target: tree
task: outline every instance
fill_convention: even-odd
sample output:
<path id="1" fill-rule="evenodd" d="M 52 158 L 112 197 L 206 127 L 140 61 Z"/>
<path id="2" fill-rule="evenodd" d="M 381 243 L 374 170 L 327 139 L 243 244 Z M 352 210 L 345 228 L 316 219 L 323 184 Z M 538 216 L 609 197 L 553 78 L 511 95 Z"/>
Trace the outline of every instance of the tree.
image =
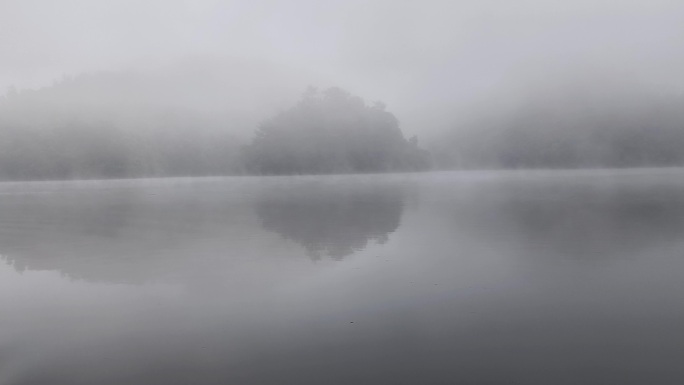
<path id="1" fill-rule="evenodd" d="M 385 110 L 384 104 L 378 102 L 369 107 L 362 99 L 339 88 L 330 88 L 320 92 L 310 86 L 296 105 L 266 121 L 259 127 L 251 144 L 244 149 L 245 164 L 249 172 L 261 174 L 310 174 L 407 171 L 426 169 L 429 163 L 427 152 L 417 147 L 417 140 L 407 141 L 400 130 L 398 121 L 394 115 Z"/>

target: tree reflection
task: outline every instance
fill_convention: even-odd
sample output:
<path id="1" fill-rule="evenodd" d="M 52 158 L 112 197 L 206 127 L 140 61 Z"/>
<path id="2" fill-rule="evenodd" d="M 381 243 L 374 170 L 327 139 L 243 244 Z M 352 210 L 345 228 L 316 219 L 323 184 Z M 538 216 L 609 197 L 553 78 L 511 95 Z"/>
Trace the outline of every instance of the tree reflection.
<path id="1" fill-rule="evenodd" d="M 394 232 L 399 226 L 403 209 L 403 192 L 395 186 L 363 185 L 347 185 L 312 183 L 282 189 L 264 194 L 257 204 L 257 212 L 264 228 L 277 233 L 304 246 L 311 259 L 318 260 L 325 256 L 338 260 L 357 251 L 364 249 L 371 240 L 381 244 L 386 242 L 390 233 Z"/>
<path id="2" fill-rule="evenodd" d="M 45 191 L 39 191 L 40 185 L 21 185 L 27 190 L 9 194 L 1 201 L 0 240 L 2 259 L 18 271 L 33 270 L 58 271 L 68 278 L 97 282 L 139 284 L 178 276 L 177 271 L 188 271 L 219 270 L 215 265 L 224 260 L 219 257 L 240 246 L 236 239 L 254 230 L 245 225 L 253 214 L 247 202 L 239 201 L 220 184 L 199 193 L 192 183 L 175 185 L 161 181 L 147 187 L 145 182 L 100 182 L 67 184 L 63 186 L 51 182 L 45 185 Z"/>
<path id="3" fill-rule="evenodd" d="M 251 242 L 274 231 L 305 246 L 312 259 L 328 256 L 338 259 L 364 248 L 371 239 L 382 244 L 399 225 L 403 207 L 403 190 L 383 180 L 372 180 L 351 176 L 342 178 L 339 184 L 303 182 L 299 179 L 261 179 L 257 181 L 229 179 L 213 181 L 178 182 L 168 181 L 144 182 L 126 181 L 116 182 L 20 184 L 15 192 L 9 184 L 1 188 L 0 217 L 0 261 L 19 271 L 57 271 L 70 279 L 98 282 L 136 284 L 155 282 L 179 282 L 197 285 L 224 284 L 240 270 L 256 269 L 277 275 L 271 265 L 263 263 L 282 250 L 282 243 Z"/>
<path id="4" fill-rule="evenodd" d="M 492 241 L 503 242 L 513 250 L 523 250 L 526 257 L 546 261 L 560 258 L 578 261 L 603 261 L 619 259 L 632 259 L 642 255 L 664 255 L 670 245 L 677 245 L 684 235 L 684 197 L 681 183 L 675 180 L 666 180 L 655 177 L 650 181 L 644 176 L 631 180 L 626 178 L 618 183 L 584 179 L 520 179 L 496 182 L 495 188 L 489 187 L 477 191 L 477 195 L 468 195 L 462 204 L 454 204 L 445 210 L 452 218 L 452 226 L 472 240 L 485 240 L 479 243 L 485 245 Z"/>

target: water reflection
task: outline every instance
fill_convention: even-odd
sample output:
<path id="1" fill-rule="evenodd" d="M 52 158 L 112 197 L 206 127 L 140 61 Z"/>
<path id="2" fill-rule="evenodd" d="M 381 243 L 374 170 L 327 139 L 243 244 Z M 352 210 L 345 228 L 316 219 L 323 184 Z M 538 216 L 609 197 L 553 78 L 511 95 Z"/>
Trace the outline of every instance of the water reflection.
<path id="1" fill-rule="evenodd" d="M 318 260 L 325 256 L 338 260 L 366 247 L 370 240 L 382 244 L 388 240 L 389 234 L 395 231 L 400 225 L 403 208 L 403 190 L 394 185 L 325 183 L 307 183 L 291 185 L 263 194 L 257 204 L 256 210 L 264 228 L 302 245 L 313 260 Z"/>
<path id="2" fill-rule="evenodd" d="M 563 180 L 550 178 L 524 178 L 497 181 L 495 185 L 483 184 L 440 199 L 452 201 L 450 205 L 444 205 L 438 209 L 451 218 L 449 226 L 471 239 L 505 242 L 522 256 L 539 260 L 605 261 L 635 258 L 649 254 L 648 250 L 657 250 L 656 255 L 662 256 L 665 250 L 663 245 L 678 244 L 684 237 L 684 186 L 681 182 L 662 178 L 650 184 L 641 182 L 642 178 L 626 177 L 613 181 L 592 177 Z M 442 188 L 437 194 L 443 195 L 445 191 L 455 191 Z"/>
<path id="3" fill-rule="evenodd" d="M 684 184 L 681 171 L 675 176 L 617 178 L 613 181 L 589 176 L 570 178 L 513 176 L 466 178 L 461 174 L 410 176 L 410 183 L 393 183 L 380 177 L 237 178 L 214 183 L 196 182 L 191 185 L 91 189 L 79 187 L 41 195 L 25 193 L 7 195 L 0 184 L 0 251 L 18 269 L 57 271 L 84 281 L 65 280 L 56 273 L 18 272 L 0 264 L 0 384 L 255 384 L 444 383 L 605 384 L 684 383 L 681 362 L 684 346 L 682 296 L 684 292 Z M 342 263 L 329 261 L 390 238 L 382 253 L 392 258 L 352 258 Z M 145 283 L 160 280 L 161 284 L 113 285 L 109 282 Z M 304 252 L 324 261 L 309 264 Z M 420 194 L 414 205 L 412 190 Z"/>
<path id="4" fill-rule="evenodd" d="M 653 193 L 640 196 L 623 193 L 580 197 L 568 194 L 560 199 L 544 202 L 525 200 L 510 202 L 502 212 L 520 225 L 521 240 L 529 245 L 546 251 L 546 256 L 552 254 L 577 260 L 604 260 L 632 258 L 639 255 L 644 255 L 647 250 L 656 249 L 661 256 L 664 250 L 661 246 L 675 243 L 684 236 L 684 196 L 673 191 L 663 195 L 664 191 L 657 195 Z"/>
<path id="5" fill-rule="evenodd" d="M 272 259 L 284 260 L 283 255 L 292 255 L 290 264 L 301 264 L 302 248 L 288 245 L 290 240 L 304 246 L 306 254 L 316 259 L 326 256 L 338 259 L 362 249 L 371 241 L 384 243 L 399 226 L 403 208 L 403 189 L 384 180 L 360 179 L 353 182 L 337 183 L 331 178 L 314 178 L 302 180 L 264 179 L 201 180 L 176 184 L 162 181 L 55 184 L 27 184 L 17 187 L 16 193 L 6 186 L 0 186 L 0 213 L 0 258 L 19 272 L 27 270 L 56 270 L 68 278 L 96 282 L 138 284 L 161 281 L 205 286 L 210 281 L 222 284 L 229 279 L 225 276 L 264 266 L 279 266 Z"/>
<path id="6" fill-rule="evenodd" d="M 0 202 L 0 245 L 4 260 L 18 271 L 31 270 L 55 270 L 70 278 L 98 282 L 138 284 L 152 281 L 194 279 L 190 274 L 199 274 L 235 262 L 232 254 L 245 247 L 245 235 L 260 231 L 247 199 L 247 187 L 236 189 L 230 184 L 221 182 L 211 183 L 205 181 L 173 185 L 167 182 L 149 183 L 130 181 L 74 184 L 65 186 L 47 184 L 48 192 L 39 184 L 26 184 L 21 192 L 14 194 L 5 194 Z"/>

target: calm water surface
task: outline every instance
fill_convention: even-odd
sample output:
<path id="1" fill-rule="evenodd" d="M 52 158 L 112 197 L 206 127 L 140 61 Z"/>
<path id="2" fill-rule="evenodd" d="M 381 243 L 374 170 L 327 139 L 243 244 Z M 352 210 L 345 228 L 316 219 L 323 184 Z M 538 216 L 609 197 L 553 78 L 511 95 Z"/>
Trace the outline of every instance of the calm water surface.
<path id="1" fill-rule="evenodd" d="M 634 170 L 630 171 L 437 173 L 417 175 L 187 179 L 92 182 L 0 183 L 0 385 L 49 384 L 678 384 L 684 383 L 684 170 Z"/>

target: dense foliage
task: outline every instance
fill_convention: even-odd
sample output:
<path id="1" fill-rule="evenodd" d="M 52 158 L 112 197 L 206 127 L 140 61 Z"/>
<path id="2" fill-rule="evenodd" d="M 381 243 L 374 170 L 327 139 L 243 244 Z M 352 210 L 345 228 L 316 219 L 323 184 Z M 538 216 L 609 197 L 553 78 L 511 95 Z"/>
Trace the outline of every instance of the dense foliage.
<path id="1" fill-rule="evenodd" d="M 310 88 L 297 103 L 258 125 L 259 120 L 292 103 L 293 99 L 283 99 L 278 108 L 258 109 L 261 102 L 259 87 L 244 87 L 234 92 L 247 99 L 241 103 L 223 91 L 211 97 L 205 95 L 212 87 L 189 88 L 190 80 L 171 93 L 169 86 L 185 72 L 172 72 L 165 78 L 149 80 L 149 74 L 127 73 L 104 73 L 68 79 L 40 90 L 19 92 L 12 90 L 0 99 L 0 180 L 88 179 L 252 174 L 271 175 L 390 172 L 424 170 L 434 166 L 442 169 L 555 168 L 590 168 L 684 166 L 684 98 L 681 94 L 595 82 L 581 86 L 563 86 L 547 92 L 531 92 L 529 99 L 516 95 L 514 104 L 503 107 L 492 102 L 480 111 L 473 111 L 470 121 L 464 121 L 433 145 L 430 153 L 418 147 L 417 138 L 404 138 L 397 119 L 382 103 L 366 104 L 362 99 L 335 87 L 321 91 Z M 231 77 L 217 88 L 224 90 L 235 80 Z M 252 142 L 245 145 L 256 127 Z M 160 96 L 160 88 L 169 92 Z M 208 79 L 200 84 L 214 84 Z M 206 100 L 215 100 L 211 107 Z"/>
<path id="2" fill-rule="evenodd" d="M 676 95 L 662 95 L 633 91 L 598 90 L 593 88 L 574 93 L 561 93 L 534 98 L 508 111 L 498 111 L 494 108 L 470 122 L 455 129 L 452 134 L 433 149 L 441 168 L 465 168 L 469 169 L 490 168 L 608 168 L 684 166 L 684 98 Z"/>
<path id="3" fill-rule="evenodd" d="M 233 174 L 239 172 L 238 146 L 230 135 L 191 124 L 187 126 L 161 125 L 157 127 L 138 130 L 103 122 L 64 118 L 54 118 L 52 124 L 26 125 L 0 120 L 0 179 L 7 180 L 103 179 L 118 178 L 217 175 Z"/>
<path id="4" fill-rule="evenodd" d="M 249 102 L 238 104 L 228 98 L 230 91 L 208 96 L 203 91 L 213 89 L 205 84 L 210 81 L 193 77 L 194 83 L 186 78 L 196 72 L 184 68 L 164 74 L 154 74 L 139 72 L 105 72 L 66 78 L 49 87 L 35 90 L 11 90 L 4 96 L 0 96 L 0 180 L 90 179 L 181 176 L 221 175 L 241 173 L 239 149 L 243 144 L 235 133 L 252 131 L 258 120 L 242 112 L 254 110 Z M 210 105 L 204 101 L 222 98 L 223 102 Z M 235 91 L 250 99 L 250 94 L 241 88 Z M 229 88 L 219 84 L 221 89 Z"/>
<path id="5" fill-rule="evenodd" d="M 271 174 L 305 174 L 417 170 L 427 167 L 428 157 L 426 152 L 418 148 L 416 139 L 406 140 L 399 129 L 397 119 L 378 102 L 373 107 L 339 89 L 331 89 L 319 94 L 311 89 L 299 104 L 263 124 L 252 144 L 241 153 L 244 142 L 234 134 L 245 126 L 256 127 L 241 115 L 234 105 L 227 105 L 225 116 L 185 108 L 183 100 L 170 99 L 163 101 L 136 94 L 143 75 L 133 74 L 104 73 L 69 79 L 38 91 L 11 91 L 4 97 L 0 97 L 0 180 L 35 180 L 227 175 L 250 173 Z M 149 89 L 166 83 L 158 82 L 140 89 L 148 93 Z"/>
<path id="6" fill-rule="evenodd" d="M 385 106 L 379 102 L 369 107 L 362 99 L 337 88 L 331 88 L 320 92 L 310 87 L 299 103 L 262 124 L 258 130 L 253 141 L 244 151 L 247 171 L 260 174 L 309 174 L 405 171 L 427 169 L 429 160 L 427 152 L 418 148 L 416 138 L 405 140 L 394 115 L 385 110 Z"/>

